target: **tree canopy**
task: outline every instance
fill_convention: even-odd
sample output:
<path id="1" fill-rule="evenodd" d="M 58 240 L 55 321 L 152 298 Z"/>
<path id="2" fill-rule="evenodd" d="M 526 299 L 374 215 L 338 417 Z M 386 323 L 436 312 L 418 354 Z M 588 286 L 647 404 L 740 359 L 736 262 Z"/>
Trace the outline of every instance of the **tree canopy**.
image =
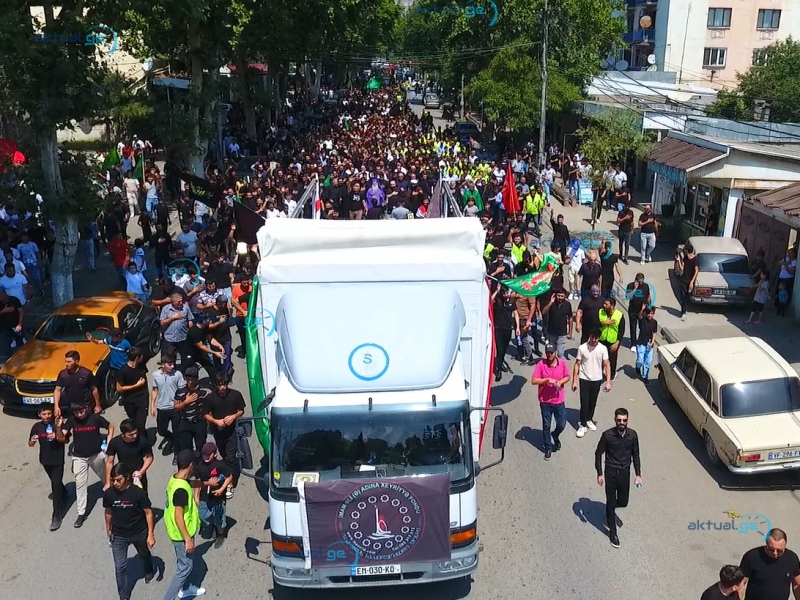
<path id="1" fill-rule="evenodd" d="M 769 121 L 780 123 L 787 122 L 800 123 L 800 47 L 800 43 L 790 37 L 765 48 L 759 52 L 760 59 L 745 72 L 736 74 L 738 85 L 736 91 L 721 90 L 718 94 L 716 102 L 707 107 L 706 112 L 709 116 L 717 116 L 735 120 L 752 121 L 759 102 L 764 102 L 769 109 Z"/>
<path id="2" fill-rule="evenodd" d="M 600 183 L 606 166 L 621 164 L 630 152 L 640 158 L 645 157 L 653 142 L 642 131 L 641 117 L 632 111 L 615 109 L 605 115 L 590 117 L 588 123 L 576 132 L 581 141 L 580 146 L 583 155 L 593 167 L 592 178 L 594 184 Z"/>

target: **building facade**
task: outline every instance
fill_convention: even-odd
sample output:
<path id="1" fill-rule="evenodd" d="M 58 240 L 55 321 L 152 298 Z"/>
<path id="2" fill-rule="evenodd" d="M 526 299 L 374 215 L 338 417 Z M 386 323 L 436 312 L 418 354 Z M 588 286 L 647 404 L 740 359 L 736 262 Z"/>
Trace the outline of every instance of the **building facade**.
<path id="1" fill-rule="evenodd" d="M 628 53 L 631 68 L 647 68 L 649 55 L 655 70 L 678 73 L 678 83 L 699 83 L 719 88 L 737 86 L 736 73 L 747 71 L 750 66 L 767 59 L 763 49 L 777 41 L 793 37 L 800 40 L 800 0 L 628 0 L 628 32 L 624 40 L 632 46 Z"/>

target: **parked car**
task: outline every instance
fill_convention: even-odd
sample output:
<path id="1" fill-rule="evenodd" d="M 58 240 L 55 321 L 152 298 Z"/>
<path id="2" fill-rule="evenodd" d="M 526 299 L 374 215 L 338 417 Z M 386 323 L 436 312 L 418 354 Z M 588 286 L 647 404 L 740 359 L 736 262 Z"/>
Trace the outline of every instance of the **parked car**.
<path id="1" fill-rule="evenodd" d="M 736 337 L 662 345 L 657 348 L 659 381 L 663 393 L 678 404 L 698 432 L 703 436 L 706 453 L 712 464 L 725 466 L 734 474 L 753 474 L 800 469 L 800 376 L 777 352 L 760 338 Z"/>
<path id="2" fill-rule="evenodd" d="M 440 108 L 441 104 L 440 97 L 436 94 L 428 93 L 424 99 L 424 108 L 432 108 L 436 109 Z"/>
<path id="3" fill-rule="evenodd" d="M 6 407 L 24 411 L 36 411 L 41 403 L 52 402 L 58 374 L 64 367 L 64 358 L 67 351 L 76 349 L 81 355 L 80 364 L 93 372 L 97 380 L 102 402 L 106 407 L 117 400 L 115 383 L 109 373 L 110 349 L 108 345 L 92 343 L 85 338 L 87 333 L 99 340 L 105 339 L 112 328 L 121 328 L 132 346 L 141 348 L 148 357 L 157 355 L 161 346 L 161 328 L 158 313 L 154 307 L 140 302 L 132 295 L 121 292 L 105 296 L 75 299 L 58 308 L 39 328 L 30 340 L 15 352 L 0 369 L 0 403 Z"/>
<path id="4" fill-rule="evenodd" d="M 739 240 L 732 238 L 705 236 L 690 237 L 687 243 L 692 245 L 697 256 L 699 272 L 689 300 L 695 303 L 728 305 L 726 304 L 746 304 L 751 302 L 753 293 L 753 282 L 750 276 L 750 263 L 747 251 Z M 676 275 L 681 275 L 676 261 Z M 681 252 L 684 246 L 679 246 L 676 252 Z"/>
<path id="5" fill-rule="evenodd" d="M 466 144 L 470 143 L 470 138 L 478 139 L 481 135 L 480 129 L 474 123 L 466 121 L 468 122 L 457 122 L 454 128 L 457 138 L 459 142 Z"/>

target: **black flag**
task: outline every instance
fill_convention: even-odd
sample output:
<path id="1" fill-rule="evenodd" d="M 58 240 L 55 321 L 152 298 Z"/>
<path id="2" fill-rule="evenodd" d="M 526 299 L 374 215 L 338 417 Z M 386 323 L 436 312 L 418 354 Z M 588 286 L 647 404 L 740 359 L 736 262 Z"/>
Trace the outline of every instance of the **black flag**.
<path id="1" fill-rule="evenodd" d="M 234 215 L 236 226 L 238 233 L 237 240 L 244 242 L 249 246 L 257 243 L 257 239 L 256 235 L 258 231 L 265 223 L 265 218 L 240 202 L 236 201 L 234 204 Z"/>
<path id="2" fill-rule="evenodd" d="M 187 172 L 181 174 L 181 180 L 189 184 L 189 194 L 191 198 L 199 201 L 213 209 L 218 206 L 221 196 L 222 190 L 208 181 Z"/>

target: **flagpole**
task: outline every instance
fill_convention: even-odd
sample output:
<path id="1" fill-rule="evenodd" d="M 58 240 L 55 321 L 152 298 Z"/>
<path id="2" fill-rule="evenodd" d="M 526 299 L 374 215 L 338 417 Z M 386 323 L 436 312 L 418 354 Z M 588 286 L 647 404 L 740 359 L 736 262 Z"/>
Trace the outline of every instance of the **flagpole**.
<path id="1" fill-rule="evenodd" d="M 143 147 L 141 150 L 142 173 L 142 186 L 146 185 L 145 184 L 145 153 L 144 155 L 145 150 Z"/>

